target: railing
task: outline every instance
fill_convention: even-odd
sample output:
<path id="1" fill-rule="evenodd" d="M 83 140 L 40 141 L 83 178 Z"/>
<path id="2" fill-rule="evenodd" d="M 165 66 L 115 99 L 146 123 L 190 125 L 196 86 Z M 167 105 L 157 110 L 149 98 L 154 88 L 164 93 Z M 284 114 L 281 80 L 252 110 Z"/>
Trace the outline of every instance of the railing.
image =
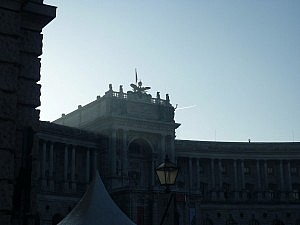
<path id="1" fill-rule="evenodd" d="M 109 91 L 107 92 L 106 92 L 105 96 L 108 96 L 121 99 L 128 99 L 128 94 L 126 93 L 113 91 Z M 165 106 L 169 105 L 169 101 L 163 99 L 157 98 L 151 98 L 150 101 L 150 103 L 155 104 L 163 105 Z"/>
<path id="2" fill-rule="evenodd" d="M 270 191 L 260 191 L 262 192 L 256 191 L 252 192 L 246 191 L 231 191 L 227 192 L 221 191 L 206 191 L 208 192 L 202 191 L 204 192 L 194 193 L 187 193 L 184 195 L 191 196 L 192 200 L 193 198 L 198 200 L 199 201 L 208 202 L 212 202 L 216 201 L 221 202 L 294 202 L 299 203 L 300 201 L 300 192 L 282 192 L 276 191 L 278 192 Z"/>

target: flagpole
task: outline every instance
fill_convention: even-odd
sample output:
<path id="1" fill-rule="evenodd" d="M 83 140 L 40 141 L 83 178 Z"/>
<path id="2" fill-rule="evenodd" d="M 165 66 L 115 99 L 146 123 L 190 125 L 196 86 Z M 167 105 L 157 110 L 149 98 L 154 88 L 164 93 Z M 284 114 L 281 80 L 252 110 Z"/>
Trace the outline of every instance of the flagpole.
<path id="1" fill-rule="evenodd" d="M 137 73 L 137 69 L 135 67 L 135 82 L 137 85 L 138 78 Z"/>

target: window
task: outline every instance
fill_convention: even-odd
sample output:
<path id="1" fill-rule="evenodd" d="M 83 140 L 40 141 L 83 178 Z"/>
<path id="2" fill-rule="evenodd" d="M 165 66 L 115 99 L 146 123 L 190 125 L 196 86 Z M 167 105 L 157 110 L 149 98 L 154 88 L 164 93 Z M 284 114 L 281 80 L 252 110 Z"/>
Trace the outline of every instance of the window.
<path id="1" fill-rule="evenodd" d="M 298 190 L 293 190 L 292 194 L 292 198 L 295 200 L 299 200 L 300 198 L 300 196 Z"/>
<path id="2" fill-rule="evenodd" d="M 248 167 L 244 167 L 244 174 L 249 175 L 250 175 L 250 168 Z"/>
<path id="3" fill-rule="evenodd" d="M 268 167 L 267 170 L 268 175 L 273 175 L 274 171 L 273 172 L 273 167 Z"/>
<path id="4" fill-rule="evenodd" d="M 292 167 L 291 169 L 291 173 L 294 175 L 298 174 L 297 173 L 297 167 Z"/>
<path id="5" fill-rule="evenodd" d="M 204 169 L 202 165 L 200 165 L 199 168 L 199 173 L 201 176 L 204 172 Z"/>
<path id="6" fill-rule="evenodd" d="M 224 164 L 223 166 L 222 164 L 221 169 L 222 174 L 227 174 L 227 168 Z"/>

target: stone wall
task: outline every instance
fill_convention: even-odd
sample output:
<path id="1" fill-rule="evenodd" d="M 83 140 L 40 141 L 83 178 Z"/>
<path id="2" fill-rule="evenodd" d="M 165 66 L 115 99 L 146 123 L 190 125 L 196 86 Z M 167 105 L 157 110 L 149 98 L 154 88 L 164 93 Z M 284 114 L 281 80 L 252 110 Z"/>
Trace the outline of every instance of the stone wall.
<path id="1" fill-rule="evenodd" d="M 40 80 L 40 59 L 38 58 L 42 53 L 42 40 L 41 29 L 55 17 L 55 8 L 50 6 L 43 5 L 43 1 L 19 1 L 1 0 L 0 3 L 0 108 L 0 224 L 26 224 L 25 212 L 30 214 L 30 198 L 31 186 L 30 182 L 31 164 L 30 154 L 32 143 L 32 138 L 33 132 L 37 129 L 39 118 L 39 111 L 35 108 L 40 105 L 40 85 L 36 82 Z"/>

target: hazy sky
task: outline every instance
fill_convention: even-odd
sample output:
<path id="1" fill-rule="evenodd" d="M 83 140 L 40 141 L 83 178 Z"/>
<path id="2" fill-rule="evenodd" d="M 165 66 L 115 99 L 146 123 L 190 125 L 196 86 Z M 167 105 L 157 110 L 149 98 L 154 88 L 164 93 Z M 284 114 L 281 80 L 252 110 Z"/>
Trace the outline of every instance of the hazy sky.
<path id="1" fill-rule="evenodd" d="M 185 1 L 173 0 L 158 1 L 134 0 L 92 0 L 88 1 L 74 0 L 45 0 L 45 3 L 57 6 L 57 17 L 43 31 L 44 36 L 41 74 L 42 93 L 41 98 L 41 120 L 51 121 L 76 109 L 79 104 L 84 105 L 96 99 L 97 94 L 103 96 L 109 84 L 113 83 L 113 89 L 117 91 L 122 83 L 125 92 L 131 89 L 129 85 L 135 81 L 134 68 L 138 68 L 138 74 L 144 85 L 152 87 L 150 92 L 154 98 L 158 90 L 164 99 L 167 92 L 170 96 L 171 103 L 179 108 L 175 113 L 176 122 L 181 123 L 176 133 L 178 139 L 230 141 L 267 141 L 300 141 L 300 0 L 295 0 L 213 1 L 189 0 Z"/>

